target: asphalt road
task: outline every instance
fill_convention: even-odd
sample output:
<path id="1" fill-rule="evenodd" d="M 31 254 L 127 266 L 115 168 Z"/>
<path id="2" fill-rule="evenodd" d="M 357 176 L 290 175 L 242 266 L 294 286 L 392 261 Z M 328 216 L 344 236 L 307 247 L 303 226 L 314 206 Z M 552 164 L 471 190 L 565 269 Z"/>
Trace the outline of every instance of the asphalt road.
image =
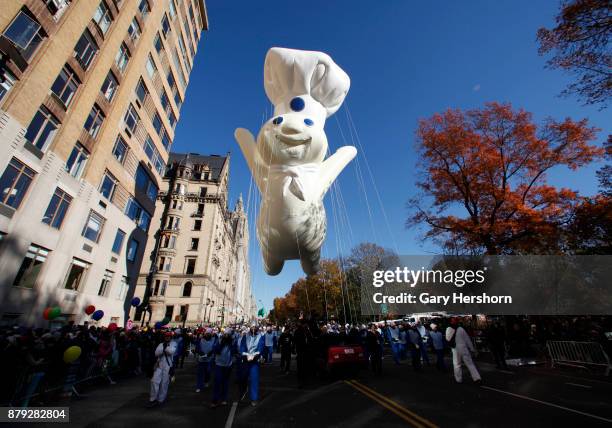
<path id="1" fill-rule="evenodd" d="M 257 407 L 250 406 L 248 401 L 238 402 L 237 388 L 233 385 L 228 406 L 212 409 L 208 407 L 211 396 L 210 388 L 195 394 L 195 362 L 186 361 L 185 368 L 178 370 L 176 382 L 171 385 L 167 402 L 159 408 L 147 409 L 149 381 L 144 376 L 122 380 L 115 385 L 100 386 L 87 391 L 87 397 L 70 402 L 71 426 L 88 427 L 135 427 L 162 426 L 175 428 L 187 426 L 223 427 L 392 427 L 396 426 L 433 427 L 492 427 L 571 426 L 585 427 L 612 426 L 612 383 L 605 378 L 543 368 L 524 368 L 499 371 L 490 364 L 480 362 L 478 366 L 483 378 L 483 385 L 472 384 L 466 371 L 463 384 L 455 384 L 451 372 L 439 373 L 432 367 L 425 367 L 421 373 L 414 373 L 408 363 L 397 366 L 388 358 L 384 359 L 383 376 L 376 376 L 368 371 L 343 379 L 316 380 L 302 389 L 298 388 L 295 373 L 281 375 L 276 357 L 274 363 L 261 368 L 261 399 Z"/>

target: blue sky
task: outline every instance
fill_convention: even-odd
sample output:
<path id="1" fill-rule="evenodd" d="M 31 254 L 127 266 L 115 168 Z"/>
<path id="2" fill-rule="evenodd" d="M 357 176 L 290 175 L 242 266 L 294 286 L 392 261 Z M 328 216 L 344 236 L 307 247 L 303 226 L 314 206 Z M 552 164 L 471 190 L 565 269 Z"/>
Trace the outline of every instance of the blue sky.
<path id="1" fill-rule="evenodd" d="M 214 154 L 231 152 L 230 181 L 230 200 L 234 203 L 240 193 L 249 195 L 250 175 L 233 136 L 235 127 L 245 127 L 257 134 L 263 117 L 269 118 L 271 106 L 263 90 L 263 63 L 266 52 L 272 46 L 325 51 L 351 76 L 351 87 L 344 106 L 325 124 L 331 150 L 351 142 L 348 115 L 352 117 L 360 142 L 358 158 L 342 174 L 336 187 L 325 199 L 328 216 L 328 237 L 323 250 L 323 256 L 332 257 L 363 241 L 371 241 L 405 254 L 424 254 L 436 252 L 437 248 L 418 239 L 418 231 L 405 229 L 404 223 L 408 213 L 404 204 L 415 192 L 414 132 L 418 120 L 449 108 L 478 108 L 488 101 L 508 102 L 533 113 L 537 121 L 546 117 L 579 119 L 586 117 L 601 130 L 597 143 L 601 144 L 610 132 L 610 112 L 583 106 L 577 99 L 557 97 L 571 77 L 558 71 L 544 69 L 545 58 L 538 56 L 535 35 L 540 26 L 552 26 L 559 5 L 558 1 L 434 1 L 422 2 L 398 0 L 371 1 L 359 0 L 295 1 L 207 0 L 210 29 L 202 38 L 172 150 Z M 273 298 L 284 294 L 302 274 L 297 261 L 288 262 L 280 275 L 271 278 L 263 272 L 253 226 L 251 224 L 251 262 L 253 286 L 256 296 L 269 310 Z M 595 172 L 599 164 L 575 173 L 559 170 L 548 175 L 551 183 L 591 194 L 597 190 Z M 250 221 L 254 221 L 257 204 L 251 203 Z"/>

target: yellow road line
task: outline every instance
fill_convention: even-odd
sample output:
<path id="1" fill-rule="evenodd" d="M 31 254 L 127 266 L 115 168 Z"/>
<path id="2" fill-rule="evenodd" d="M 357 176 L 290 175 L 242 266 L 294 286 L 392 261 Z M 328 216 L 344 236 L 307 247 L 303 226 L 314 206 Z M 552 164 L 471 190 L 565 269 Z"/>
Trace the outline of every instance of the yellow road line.
<path id="1" fill-rule="evenodd" d="M 384 407 L 388 408 L 391 407 L 395 410 L 394 413 L 401 412 L 406 418 L 410 419 L 410 423 L 418 427 L 431 428 L 438 428 L 437 425 L 404 407 L 389 398 L 366 386 L 355 380 L 347 381 L 347 383 L 359 390 L 366 395 L 374 399 L 382 405 L 385 402 Z"/>
<path id="2" fill-rule="evenodd" d="M 349 385 L 367 397 L 371 399 L 379 404 L 388 410 L 395 414 L 406 422 L 411 426 L 418 428 L 425 428 L 425 427 L 406 415 L 370 393 L 349 381 L 344 381 Z"/>

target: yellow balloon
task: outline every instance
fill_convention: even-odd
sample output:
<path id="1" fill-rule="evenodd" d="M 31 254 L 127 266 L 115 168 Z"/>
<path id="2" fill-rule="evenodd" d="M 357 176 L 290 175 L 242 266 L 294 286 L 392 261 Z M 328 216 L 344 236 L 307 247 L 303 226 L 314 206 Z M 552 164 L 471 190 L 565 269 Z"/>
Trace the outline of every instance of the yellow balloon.
<path id="1" fill-rule="evenodd" d="M 81 353 L 81 348 L 78 346 L 71 346 L 65 350 L 63 357 L 64 362 L 68 364 L 70 364 L 77 360 L 80 357 Z"/>

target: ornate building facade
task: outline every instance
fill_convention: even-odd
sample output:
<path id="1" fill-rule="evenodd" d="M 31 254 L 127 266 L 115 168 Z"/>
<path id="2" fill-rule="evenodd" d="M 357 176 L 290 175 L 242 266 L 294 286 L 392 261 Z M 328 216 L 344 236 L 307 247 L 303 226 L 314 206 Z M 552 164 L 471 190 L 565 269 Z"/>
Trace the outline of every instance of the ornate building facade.
<path id="1" fill-rule="evenodd" d="M 145 252 L 147 258 L 143 264 L 137 283 L 136 294 L 143 302 L 138 309 L 132 310 L 132 319 L 139 325 L 167 320 L 170 325 L 228 324 L 254 319 L 248 253 L 249 238 L 247 217 L 240 197 L 233 210 L 228 209 L 229 155 L 225 156 L 171 153 L 169 162 L 157 200 L 157 207 Z"/>
<path id="2" fill-rule="evenodd" d="M 204 0 L 2 0 L 0 13 L 0 324 L 47 324 L 41 313 L 47 306 L 60 307 L 62 315 L 57 321 L 84 321 L 84 307 L 92 305 L 105 312 L 101 324 L 126 320 L 144 252 L 156 200 L 202 32 L 209 27 Z"/>

